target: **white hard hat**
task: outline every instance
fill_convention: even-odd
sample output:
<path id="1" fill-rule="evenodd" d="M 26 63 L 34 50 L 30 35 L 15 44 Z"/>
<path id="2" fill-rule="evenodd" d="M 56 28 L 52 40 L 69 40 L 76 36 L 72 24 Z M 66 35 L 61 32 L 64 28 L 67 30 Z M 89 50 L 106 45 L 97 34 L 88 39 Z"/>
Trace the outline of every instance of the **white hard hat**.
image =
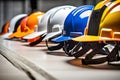
<path id="1" fill-rule="evenodd" d="M 59 9 L 55 12 L 53 12 L 55 13 L 51 15 L 48 21 L 47 34 L 45 38 L 43 39 L 46 40 L 47 40 L 51 38 L 56 36 L 57 35 L 61 34 L 62 33 L 62 29 L 63 29 L 64 22 L 66 18 L 71 11 L 77 7 L 71 6 L 65 6 L 67 7 L 63 7 Z"/>
<path id="2" fill-rule="evenodd" d="M 18 15 L 17 15 L 10 20 L 10 25 L 8 29 L 8 33 L 5 34 L 0 37 L 6 38 L 9 38 L 9 34 L 10 35 L 14 32 L 15 26 L 18 20 L 19 20 L 27 16 L 27 14 L 20 14 Z"/>

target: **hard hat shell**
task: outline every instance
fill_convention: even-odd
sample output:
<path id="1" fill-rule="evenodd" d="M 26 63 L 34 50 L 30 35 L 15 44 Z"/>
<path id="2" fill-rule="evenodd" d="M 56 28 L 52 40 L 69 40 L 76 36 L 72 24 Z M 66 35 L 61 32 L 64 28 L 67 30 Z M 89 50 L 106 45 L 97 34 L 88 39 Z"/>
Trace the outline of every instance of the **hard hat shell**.
<path id="1" fill-rule="evenodd" d="M 101 1 L 95 6 L 94 10 L 97 10 L 101 8 L 105 5 L 111 3 L 110 0 L 103 0 Z"/>
<path id="2" fill-rule="evenodd" d="M 83 35 L 84 33 L 84 28 L 85 28 L 87 24 L 88 18 L 90 15 L 93 8 L 93 6 L 91 5 L 84 5 L 79 7 L 78 7 L 71 12 L 67 17 L 64 23 L 64 27 L 63 34 L 62 35 L 58 37 L 53 39 L 52 41 L 59 42 L 70 40 L 72 40 L 70 39 L 79 35 Z"/>
<path id="3" fill-rule="evenodd" d="M 38 24 L 40 18 L 40 21 L 44 14 L 44 12 L 37 11 L 37 12 L 32 13 L 28 18 L 26 25 L 27 26 L 32 30 L 34 30 L 35 25 L 39 25 Z M 42 16 L 41 16 L 41 15 L 42 15 Z"/>
<path id="4" fill-rule="evenodd" d="M 60 9 L 59 9 L 53 13 L 50 17 L 48 21 L 47 31 L 47 35 L 45 36 L 44 40 L 47 40 L 58 35 L 62 33 L 63 28 L 64 24 L 66 18 L 72 10 L 76 8 L 77 7 L 71 6 L 66 6 L 68 7 L 64 7 Z"/>
<path id="5" fill-rule="evenodd" d="M 50 18 L 53 18 L 49 16 L 53 15 L 54 15 L 54 14 L 57 10 L 70 7 L 69 5 L 64 5 L 66 6 L 58 6 L 51 9 L 47 11 L 40 21 L 39 20 L 38 30 L 35 32 L 31 34 L 24 37 L 22 38 L 27 39 L 34 39 L 39 36 L 40 36 L 48 31 L 47 27 L 48 28 L 49 27 L 48 22 L 49 19 L 50 21 Z M 73 7 L 73 6 L 72 5 L 72 7 Z"/>
<path id="6" fill-rule="evenodd" d="M 8 21 L 3 25 L 2 30 L 0 34 L 1 35 L 5 34 L 9 31 L 8 30 L 10 24 L 10 20 Z"/>
<path id="7" fill-rule="evenodd" d="M 5 34 L 0 37 L 7 38 L 9 38 L 9 34 L 10 36 L 14 31 L 16 28 L 15 24 L 16 26 L 17 22 L 18 21 L 25 17 L 26 16 L 28 15 L 26 14 L 20 14 L 14 17 L 10 20 L 10 24 L 8 29 L 8 33 Z"/>
<path id="8" fill-rule="evenodd" d="M 94 36 L 96 35 L 86 35 L 76 38 L 75 38 L 72 40 L 83 42 L 87 42 L 102 41 L 120 41 L 120 1 L 118 0 L 119 1 L 115 1 L 108 6 L 105 10 L 101 19 L 100 25 L 99 26 L 98 35 Z M 89 28 L 88 29 L 89 31 Z"/>
<path id="9" fill-rule="evenodd" d="M 21 38 L 29 34 L 34 32 L 34 28 L 38 26 L 38 22 L 42 17 L 44 14 L 43 12 L 38 11 L 31 13 L 31 14 L 23 19 L 20 24 L 19 27 L 16 32 L 9 36 L 12 38 L 15 37 L 17 38 Z"/>

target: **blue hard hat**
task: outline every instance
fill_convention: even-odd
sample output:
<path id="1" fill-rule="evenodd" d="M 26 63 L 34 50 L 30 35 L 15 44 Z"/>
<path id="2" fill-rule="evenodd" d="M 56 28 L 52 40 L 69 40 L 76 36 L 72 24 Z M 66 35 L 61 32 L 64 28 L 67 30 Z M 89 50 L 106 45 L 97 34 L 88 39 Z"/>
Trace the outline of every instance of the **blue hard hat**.
<path id="1" fill-rule="evenodd" d="M 73 10 L 67 17 L 64 23 L 64 29 L 62 35 L 56 38 L 52 39 L 52 41 L 56 42 L 60 42 L 70 40 L 74 37 L 80 36 L 84 34 L 84 30 L 87 25 L 88 19 L 91 13 L 93 8 L 95 7 L 91 5 L 84 5 L 79 7 L 78 7 Z"/>

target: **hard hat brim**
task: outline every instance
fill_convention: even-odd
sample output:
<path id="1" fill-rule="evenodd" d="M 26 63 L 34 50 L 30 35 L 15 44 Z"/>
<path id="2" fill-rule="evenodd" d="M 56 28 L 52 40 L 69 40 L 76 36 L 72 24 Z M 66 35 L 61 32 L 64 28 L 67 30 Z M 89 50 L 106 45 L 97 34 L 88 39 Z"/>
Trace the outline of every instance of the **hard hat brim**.
<path id="1" fill-rule="evenodd" d="M 85 36 L 81 36 L 76 38 L 72 38 L 73 41 L 84 42 L 93 42 L 106 41 L 120 41 L 120 39 L 116 38 L 109 38 L 105 37 L 95 36 L 83 35 Z"/>
<path id="2" fill-rule="evenodd" d="M 63 31 L 59 31 L 57 32 L 52 32 L 47 34 L 43 40 L 47 40 L 51 38 L 61 34 L 62 32 Z"/>
<path id="3" fill-rule="evenodd" d="M 11 32 L 12 33 L 7 33 L 2 35 L 1 37 L 5 39 L 10 39 L 10 37 L 9 36 L 13 33 Z"/>
<path id="4" fill-rule="evenodd" d="M 21 38 L 33 32 L 34 31 L 29 32 L 31 31 L 27 32 L 16 32 L 10 35 L 9 37 L 12 38 L 16 37 L 17 38 Z"/>
<path id="5" fill-rule="evenodd" d="M 46 29 L 45 31 L 35 32 L 32 33 L 23 37 L 23 39 L 32 39 L 42 35 L 43 34 L 47 32 Z"/>
<path id="6" fill-rule="evenodd" d="M 52 39 L 52 41 L 57 42 L 61 42 L 71 40 L 73 39 L 69 36 L 62 35 L 56 38 Z"/>

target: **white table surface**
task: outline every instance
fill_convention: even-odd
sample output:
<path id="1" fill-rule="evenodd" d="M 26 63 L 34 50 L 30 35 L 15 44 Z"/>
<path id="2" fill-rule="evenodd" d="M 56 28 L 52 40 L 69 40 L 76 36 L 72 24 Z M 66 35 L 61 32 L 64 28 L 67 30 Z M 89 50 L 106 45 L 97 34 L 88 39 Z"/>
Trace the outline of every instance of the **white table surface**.
<path id="1" fill-rule="evenodd" d="M 66 56 L 62 50 L 54 51 L 48 51 L 45 45 L 46 44 L 41 44 L 37 46 L 33 47 L 29 47 L 27 42 L 24 42 L 12 40 L 5 40 L 0 38 L 0 51 L 2 51 L 1 54 L 6 56 L 9 57 L 10 60 L 13 59 L 12 61 L 20 65 L 22 64 L 23 69 L 24 68 L 23 63 L 26 67 L 27 65 L 27 70 L 32 71 L 31 73 L 37 78 L 35 79 L 42 80 L 120 80 L 120 66 L 113 66 L 109 65 L 106 63 L 97 65 L 93 65 L 87 66 L 83 65 L 80 63 L 80 59 L 74 59 L 74 57 L 70 57 Z"/>

